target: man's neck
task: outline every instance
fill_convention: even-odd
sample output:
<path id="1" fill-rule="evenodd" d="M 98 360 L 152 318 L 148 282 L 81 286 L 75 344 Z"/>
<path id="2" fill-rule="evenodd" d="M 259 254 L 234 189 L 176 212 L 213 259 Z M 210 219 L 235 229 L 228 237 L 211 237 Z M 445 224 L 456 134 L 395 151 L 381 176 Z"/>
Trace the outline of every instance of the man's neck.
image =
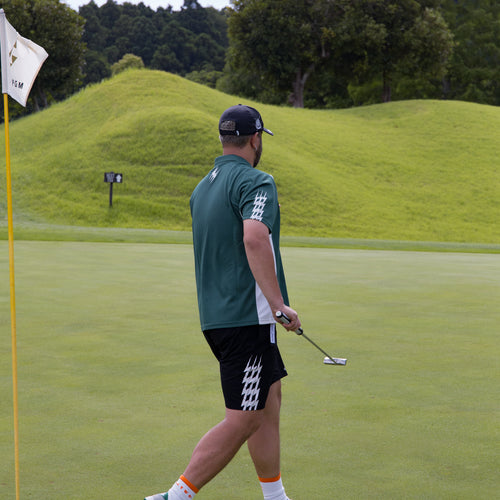
<path id="1" fill-rule="evenodd" d="M 255 151 L 248 145 L 243 148 L 239 148 L 230 146 L 223 147 L 223 155 L 234 155 L 239 156 L 247 161 L 252 166 L 255 159 Z"/>

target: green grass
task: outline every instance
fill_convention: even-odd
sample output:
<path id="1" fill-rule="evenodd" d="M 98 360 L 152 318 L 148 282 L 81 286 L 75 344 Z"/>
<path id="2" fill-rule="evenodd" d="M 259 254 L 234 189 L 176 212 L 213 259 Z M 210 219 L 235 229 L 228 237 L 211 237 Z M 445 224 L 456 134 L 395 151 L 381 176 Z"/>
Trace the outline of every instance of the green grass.
<path id="1" fill-rule="evenodd" d="M 407 101 L 346 110 L 314 111 L 269 106 L 253 103 L 262 112 L 266 125 L 274 131 L 275 137 L 266 137 L 261 168 L 273 174 L 279 187 L 284 235 L 295 237 L 500 244 L 500 145 L 497 132 L 500 128 L 500 108 L 450 101 Z M 221 110 L 242 100 L 163 72 L 142 70 L 123 73 L 100 84 L 89 87 L 69 99 L 35 115 L 13 122 L 10 130 L 15 224 L 39 224 L 91 227 L 119 227 L 176 231 L 190 230 L 189 197 L 192 189 L 211 166 L 213 158 L 221 153 L 216 131 Z M 123 172 L 125 183 L 115 186 L 113 208 L 108 207 L 108 185 L 103 182 L 105 171 Z M 6 238 L 5 217 L 1 218 L 0 237 Z M 0 210 L 5 213 L 6 196 L 0 197 Z M 5 190 L 4 176 L 0 176 L 0 196 Z"/>
<path id="2" fill-rule="evenodd" d="M 153 229 L 127 228 L 106 228 L 43 224 L 31 222 L 17 222 L 14 229 L 14 240 L 43 241 L 71 241 L 94 242 L 129 243 L 174 243 L 191 244 L 192 240 L 191 231 L 174 231 Z M 295 247 L 324 248 L 340 248 L 363 249 L 427 251 L 437 252 L 500 253 L 500 245 L 496 244 L 414 241 L 381 240 L 295 236 L 282 236 L 281 241 L 282 246 Z M 0 230 L 5 230 L 5 240 L 7 236 L 7 224 L 0 224 Z"/>
<path id="3" fill-rule="evenodd" d="M 330 353 L 350 359 L 346 368 L 324 366 L 321 353 L 295 335 L 282 334 L 279 341 L 290 375 L 284 382 L 283 427 L 283 479 L 292 498 L 307 500 L 338 496 L 348 499 L 445 499 L 494 498 L 500 488 L 498 449 L 499 316 L 500 180 L 499 108 L 457 102 L 413 101 L 339 111 L 298 110 L 255 104 L 276 136 L 265 140 L 262 168 L 273 174 L 279 187 L 283 225 L 283 253 L 293 305 L 299 310 L 307 333 Z M 131 71 L 92 87 L 45 111 L 11 124 L 19 377 L 21 497 L 40 500 L 120 497 L 133 500 L 166 488 L 180 475 L 200 435 L 223 416 L 217 366 L 198 329 L 188 201 L 191 191 L 221 150 L 215 132 L 220 111 L 241 100 L 162 72 Z M 0 499 L 15 499 L 7 242 L 0 242 L 0 388 Z M 226 470 L 201 492 L 206 500 L 259 498 L 260 492 L 248 453 L 243 449 Z M 115 186 L 114 208 L 108 208 L 108 185 L 103 182 L 105 170 L 124 173 L 124 184 Z M 0 175 L 0 239 L 7 239 L 5 179 Z"/>
<path id="4" fill-rule="evenodd" d="M 495 498 L 500 490 L 498 445 L 499 321 L 499 256 L 489 254 L 412 252 L 315 248 L 283 248 L 291 299 L 301 314 L 305 331 L 330 353 L 349 358 L 347 367 L 324 366 L 321 353 L 294 334 L 280 334 L 280 346 L 290 374 L 285 380 L 282 419 L 283 479 L 292 498 L 314 500 L 339 496 L 346 499 L 446 499 Z M 200 435 L 223 416 L 217 366 L 198 329 L 191 245 L 18 241 L 15 246 L 18 338 L 21 475 L 21 497 L 40 500 L 106 498 L 138 499 L 168 487 L 180 475 Z M 12 418 L 7 243 L 0 241 L 0 316 L 6 320 L 0 323 L 0 498 L 15 499 Z M 242 449 L 233 463 L 199 494 L 206 500 L 260 498 L 260 490 L 246 449 Z"/>

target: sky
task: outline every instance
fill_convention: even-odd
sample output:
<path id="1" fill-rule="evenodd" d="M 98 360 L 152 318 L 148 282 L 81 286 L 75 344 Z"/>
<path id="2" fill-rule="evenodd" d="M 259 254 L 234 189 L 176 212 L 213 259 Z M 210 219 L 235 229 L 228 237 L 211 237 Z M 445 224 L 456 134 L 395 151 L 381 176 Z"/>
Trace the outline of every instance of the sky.
<path id="1" fill-rule="evenodd" d="M 185 0 L 126 0 L 130 3 L 137 4 L 141 2 L 155 10 L 159 7 L 166 7 L 170 4 L 175 11 L 179 11 Z M 207 7 L 211 6 L 219 10 L 230 5 L 230 0 L 198 0 L 198 3 L 203 7 Z M 91 0 L 61 0 L 75 10 L 76 12 L 80 6 L 88 4 Z M 107 2 L 105 0 L 93 0 L 99 6 L 100 6 Z M 122 4 L 125 0 L 115 0 L 117 3 Z"/>

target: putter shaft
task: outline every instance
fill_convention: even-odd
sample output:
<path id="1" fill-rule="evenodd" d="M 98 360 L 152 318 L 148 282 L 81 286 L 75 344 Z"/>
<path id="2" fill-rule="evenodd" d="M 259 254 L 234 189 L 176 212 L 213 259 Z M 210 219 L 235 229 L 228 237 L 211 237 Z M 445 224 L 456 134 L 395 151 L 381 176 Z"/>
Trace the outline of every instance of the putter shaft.
<path id="1" fill-rule="evenodd" d="M 343 358 L 335 358 L 331 356 L 327 353 L 320 347 L 311 339 L 306 335 L 301 327 L 294 331 L 298 335 L 302 336 L 313 345 L 329 359 L 331 363 L 324 360 L 325 364 L 346 365 L 347 359 Z M 279 311 L 275 314 L 277 318 L 281 323 L 286 324 L 290 323 L 290 319 L 285 314 Z"/>

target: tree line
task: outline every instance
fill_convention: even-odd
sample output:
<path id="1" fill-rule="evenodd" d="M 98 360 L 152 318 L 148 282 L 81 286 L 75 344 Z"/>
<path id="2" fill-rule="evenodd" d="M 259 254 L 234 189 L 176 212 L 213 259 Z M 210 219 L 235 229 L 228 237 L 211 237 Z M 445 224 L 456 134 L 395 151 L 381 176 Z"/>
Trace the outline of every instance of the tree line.
<path id="1" fill-rule="evenodd" d="M 221 88 L 276 104 L 287 102 L 293 105 L 317 108 L 333 108 L 389 101 L 395 99 L 430 98 L 466 100 L 496 105 L 500 105 L 500 3 L 496 0 L 233 0 L 234 9 L 228 19 L 229 48 Z"/>
<path id="2" fill-rule="evenodd" d="M 171 7 L 159 8 L 155 11 L 141 3 L 137 5 L 126 3 L 119 5 L 113 0 L 109 0 L 99 8 L 93 1 L 79 8 L 79 13 L 85 20 L 83 39 L 86 45 L 84 84 L 98 81 L 111 75 L 111 66 L 128 54 L 133 54 L 141 58 L 145 67 L 167 71 L 184 76 L 188 73 L 222 71 L 225 63 L 225 53 L 228 47 L 226 14 L 215 9 L 201 7 L 196 0 L 185 0 L 181 11 L 173 11 Z"/>
<path id="3" fill-rule="evenodd" d="M 393 100 L 419 98 L 453 99 L 500 105 L 500 3 L 496 0 L 231 0 L 231 7 L 220 10 L 201 7 L 197 0 L 186 0 L 178 12 L 170 6 L 154 10 L 143 4 L 119 3 L 109 0 L 100 7 L 92 0 L 76 12 L 59 0 L 1 0 L 10 23 L 24 36 L 43 46 L 50 54 L 38 77 L 25 111 L 14 104 L 14 116 L 42 108 L 67 97 L 82 87 L 109 77 L 113 72 L 134 64 L 175 73 L 226 92 L 248 97 L 264 102 L 314 108 L 339 108 Z"/>

